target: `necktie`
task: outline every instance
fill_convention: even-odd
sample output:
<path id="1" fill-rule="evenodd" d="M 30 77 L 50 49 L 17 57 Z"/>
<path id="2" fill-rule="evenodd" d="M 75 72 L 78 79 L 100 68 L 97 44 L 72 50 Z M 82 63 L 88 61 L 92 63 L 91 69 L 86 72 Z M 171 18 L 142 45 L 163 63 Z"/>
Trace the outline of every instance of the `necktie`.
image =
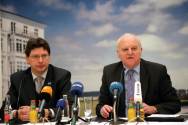
<path id="1" fill-rule="evenodd" d="M 36 83 L 36 89 L 39 94 L 40 92 L 40 91 L 43 85 L 43 77 L 39 76 L 35 79 Z"/>
<path id="2" fill-rule="evenodd" d="M 135 79 L 133 75 L 135 71 L 131 69 L 132 70 L 128 70 L 126 74 L 126 78 L 127 78 L 125 82 L 125 84 L 126 92 L 125 90 L 126 96 L 126 113 L 127 115 L 128 104 L 130 99 L 132 98 L 133 100 L 134 96 L 134 91 Z"/>

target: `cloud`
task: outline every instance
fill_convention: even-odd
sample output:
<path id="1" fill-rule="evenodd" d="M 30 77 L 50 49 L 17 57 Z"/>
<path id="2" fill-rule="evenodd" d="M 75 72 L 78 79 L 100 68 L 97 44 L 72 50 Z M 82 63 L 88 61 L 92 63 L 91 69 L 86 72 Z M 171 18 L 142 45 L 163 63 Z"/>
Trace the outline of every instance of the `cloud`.
<path id="1" fill-rule="evenodd" d="M 77 18 L 83 20 L 85 20 L 93 22 L 105 22 L 111 19 L 111 13 L 112 13 L 114 9 L 113 8 L 113 0 L 112 1 L 108 1 L 103 4 L 101 4 L 98 2 L 97 1 L 96 5 L 93 10 L 86 9 L 85 5 L 83 4 L 81 4 L 80 9 L 81 10 L 77 11 Z"/>
<path id="2" fill-rule="evenodd" d="M 108 1 L 104 3 L 100 4 L 102 3 L 97 2 L 95 7 L 91 10 L 88 8 L 86 8 L 86 5 L 82 4 L 78 10 L 76 14 L 77 15 L 77 19 L 85 21 L 89 21 L 92 23 L 96 22 L 101 23 L 107 22 L 107 21 L 114 25 L 117 24 L 121 25 L 122 24 L 129 26 L 140 26 L 138 27 L 144 26 L 146 27 L 146 31 L 151 33 L 164 32 L 170 28 L 177 28 L 177 24 L 180 23 L 179 21 L 168 12 L 165 9 L 176 6 L 176 7 L 182 5 L 187 0 L 165 0 L 167 1 L 161 0 L 150 0 L 152 1 L 144 0 L 137 0 L 132 4 L 128 6 L 124 7 L 125 6 L 120 6 L 119 11 L 116 7 L 114 3 L 116 1 Z M 175 30 L 171 30 L 169 31 L 173 31 Z"/>
<path id="3" fill-rule="evenodd" d="M 110 23 L 105 23 L 107 24 L 97 25 L 98 26 L 92 25 L 86 27 L 88 28 L 83 29 L 80 31 L 76 32 L 76 34 L 82 36 L 87 34 L 95 36 L 100 37 L 107 35 L 109 35 L 109 34 L 118 30 L 114 25 Z"/>
<path id="4" fill-rule="evenodd" d="M 3 10 L 10 12 L 16 13 L 16 8 L 14 6 L 10 5 L 4 6 L 6 5 L 0 5 L 0 8 Z"/>
<path id="5" fill-rule="evenodd" d="M 102 41 L 97 42 L 97 44 L 95 44 L 96 47 L 101 48 L 108 48 L 116 46 L 115 45 L 115 41 L 102 40 Z"/>
<path id="6" fill-rule="evenodd" d="M 185 25 L 178 31 L 179 33 L 184 35 L 188 35 L 188 24 Z"/>
<path id="7" fill-rule="evenodd" d="M 38 15 L 43 16 L 41 17 L 45 17 L 49 14 L 47 13 L 49 12 L 40 10 L 38 13 Z"/>
<path id="8" fill-rule="evenodd" d="M 156 15 L 154 16 L 149 18 L 151 19 L 148 19 L 149 22 L 146 28 L 147 33 L 148 32 L 155 33 L 159 32 L 164 31 L 170 28 L 176 28 L 177 23 L 178 25 L 178 20 L 176 20 L 176 19 L 172 17 L 172 15 L 165 13 L 161 12 L 157 12 L 152 15 Z"/>
<path id="9" fill-rule="evenodd" d="M 181 89 L 186 87 L 187 89 L 187 82 L 184 81 L 188 81 L 187 73 L 188 69 L 188 68 L 184 67 L 182 68 L 178 67 L 178 68 L 172 70 L 170 75 L 171 75 L 172 82 L 176 89 Z"/>
<path id="10" fill-rule="evenodd" d="M 71 49 L 76 50 L 81 50 L 81 45 L 79 43 L 75 42 L 76 41 L 72 39 L 72 38 L 61 35 L 57 35 L 59 36 L 54 36 L 51 41 L 52 41 L 51 44 L 55 46 L 57 48 Z"/>
<path id="11" fill-rule="evenodd" d="M 186 1 L 184 0 L 176 1 L 174 0 L 170 1 L 154 0 L 150 1 L 146 0 L 138 0 L 133 4 L 132 4 L 125 8 L 121 8 L 121 9 L 120 13 L 116 16 L 117 21 L 122 22 L 127 22 L 127 25 L 136 26 L 140 26 L 138 27 L 144 26 L 146 27 L 146 31 L 149 32 L 153 33 L 160 32 L 164 32 L 170 28 L 176 28 L 178 23 L 180 23 L 179 21 L 168 12 L 165 9 L 183 4 Z M 173 31 L 172 29 L 171 31 Z"/>
<path id="12" fill-rule="evenodd" d="M 73 6 L 69 3 L 68 3 L 63 0 L 37 0 L 38 2 L 38 4 L 46 6 L 52 8 L 60 10 L 71 10 Z"/>
<path id="13" fill-rule="evenodd" d="M 158 36 L 150 34 L 141 34 L 143 35 L 139 35 L 140 41 L 141 39 L 142 46 L 144 51 L 155 52 L 159 53 L 161 57 L 164 57 L 170 59 L 181 59 L 185 57 L 186 56 L 183 52 L 179 51 L 178 52 L 174 50 L 179 50 L 179 45 L 176 43 L 170 42 L 162 38 L 161 38 Z"/>
<path id="14" fill-rule="evenodd" d="M 182 5 L 183 3 L 187 1 L 188 0 L 152 0 L 151 3 L 155 4 L 156 8 L 161 9 L 165 9 L 170 7 Z M 144 0 L 144 2 L 149 2 L 146 0 Z"/>

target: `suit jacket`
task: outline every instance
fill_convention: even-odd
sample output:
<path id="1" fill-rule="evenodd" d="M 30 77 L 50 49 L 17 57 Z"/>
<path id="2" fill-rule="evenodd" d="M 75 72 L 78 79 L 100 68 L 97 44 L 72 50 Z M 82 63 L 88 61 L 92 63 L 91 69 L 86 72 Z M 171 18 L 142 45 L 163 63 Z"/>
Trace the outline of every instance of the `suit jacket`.
<path id="1" fill-rule="evenodd" d="M 38 93 L 36 91 L 35 83 L 32 76 L 31 72 L 31 68 L 29 68 L 26 70 L 17 72 L 11 75 L 10 79 L 11 83 L 11 85 L 9 89 L 8 94 L 10 94 L 10 97 L 11 105 L 13 109 L 17 109 L 21 106 L 27 105 L 29 106 L 32 99 L 38 100 L 40 97 Z M 70 83 L 71 74 L 70 72 L 64 69 L 58 68 L 50 64 L 48 68 L 48 70 L 45 81 L 43 86 L 47 85 L 50 81 L 52 89 L 53 90 L 51 99 L 50 99 L 49 103 L 47 103 L 45 108 L 53 108 L 56 106 L 56 102 L 61 98 L 63 94 L 68 94 L 69 96 L 69 91 L 71 87 L 71 81 Z"/>
<path id="2" fill-rule="evenodd" d="M 170 77 L 167 73 L 167 68 L 163 65 L 151 62 L 141 59 L 140 66 L 140 78 L 142 93 L 143 102 L 144 102 L 149 105 L 153 105 L 156 106 L 158 113 L 167 114 L 176 113 L 180 111 L 181 105 L 176 93 L 176 91 L 172 86 L 171 82 Z M 124 70 L 122 62 L 119 62 L 105 66 L 103 70 L 102 85 L 100 89 L 99 103 L 96 108 L 96 112 L 97 116 L 101 117 L 100 112 L 101 107 L 106 104 L 113 106 L 113 95 L 110 93 L 109 88 L 110 84 L 114 81 L 118 81 L 122 83 L 124 85 Z M 123 89 L 123 91 L 120 95 L 118 104 L 117 111 L 118 116 L 123 117 L 125 117 L 125 86 Z"/>

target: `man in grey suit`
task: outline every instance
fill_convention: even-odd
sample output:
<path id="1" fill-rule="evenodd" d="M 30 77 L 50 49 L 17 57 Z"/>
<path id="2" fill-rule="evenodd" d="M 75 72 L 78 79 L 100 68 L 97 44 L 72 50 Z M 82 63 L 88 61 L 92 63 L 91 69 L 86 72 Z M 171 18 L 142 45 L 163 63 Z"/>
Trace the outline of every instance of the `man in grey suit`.
<path id="1" fill-rule="evenodd" d="M 41 38 L 38 38 L 34 39 L 30 39 L 27 44 L 25 51 L 26 59 L 27 63 L 31 66 L 29 68 L 23 71 L 19 71 L 11 75 L 10 79 L 11 83 L 10 89 L 9 89 L 8 93 L 10 96 L 10 102 L 13 109 L 14 118 L 15 117 L 22 121 L 28 121 L 29 119 L 30 103 L 31 100 L 40 100 L 40 92 L 42 88 L 50 83 L 50 85 L 52 89 L 52 96 L 48 103 L 45 105 L 44 109 L 44 113 L 46 118 L 51 118 L 55 115 L 53 110 L 56 106 L 57 101 L 61 98 L 63 94 L 65 94 L 69 95 L 69 91 L 71 87 L 71 73 L 67 70 L 56 67 L 50 64 L 50 49 L 49 45 L 46 40 L 45 40 Z M 39 77 L 41 79 L 40 83 L 39 83 L 35 80 Z"/>
<path id="2" fill-rule="evenodd" d="M 126 33 L 117 40 L 117 53 L 121 61 L 116 63 L 111 64 L 104 67 L 103 71 L 102 84 L 100 90 L 99 103 L 96 108 L 96 112 L 97 116 L 105 118 L 109 118 L 109 115 L 112 110 L 113 100 L 113 96 L 109 90 L 110 84 L 115 81 L 121 82 L 124 88 L 122 92 L 119 97 L 119 104 L 117 108 L 118 116 L 122 117 L 126 117 L 127 108 L 127 104 L 129 100 L 126 96 L 128 94 L 125 92 L 135 91 L 133 90 L 127 90 L 126 85 L 127 84 L 126 79 L 126 73 L 130 70 L 134 70 L 133 76 L 136 80 L 141 82 L 142 95 L 144 112 L 148 115 L 156 113 L 167 114 L 172 114 L 176 113 L 180 110 L 181 106 L 180 101 L 177 96 L 176 91 L 172 86 L 172 84 L 166 68 L 164 65 L 148 61 L 141 58 L 142 48 L 140 41 L 134 34 Z"/>

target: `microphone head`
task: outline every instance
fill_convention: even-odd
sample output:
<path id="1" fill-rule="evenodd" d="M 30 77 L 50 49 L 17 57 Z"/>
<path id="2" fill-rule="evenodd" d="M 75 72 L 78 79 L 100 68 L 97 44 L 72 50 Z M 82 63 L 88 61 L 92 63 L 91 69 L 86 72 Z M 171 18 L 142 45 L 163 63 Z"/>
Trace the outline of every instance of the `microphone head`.
<path id="1" fill-rule="evenodd" d="M 50 86 L 44 86 L 41 91 L 41 95 L 40 93 L 42 99 L 46 99 L 44 100 L 49 101 L 52 96 L 52 87 Z"/>
<path id="2" fill-rule="evenodd" d="M 136 81 L 135 83 L 134 94 L 134 101 L 135 103 L 139 102 L 142 103 L 142 94 L 141 85 L 140 81 Z"/>
<path id="3" fill-rule="evenodd" d="M 117 81 L 113 82 L 110 84 L 110 88 L 109 89 L 112 94 L 113 94 L 113 92 L 115 89 L 119 91 L 118 92 L 120 95 L 123 90 L 123 87 L 121 83 L 119 82 L 115 82 Z"/>
<path id="4" fill-rule="evenodd" d="M 65 105 L 65 100 L 63 99 L 59 99 L 56 105 L 57 108 L 61 107 L 59 108 L 64 109 Z"/>
<path id="5" fill-rule="evenodd" d="M 79 96 L 82 96 L 84 87 L 83 88 L 83 84 L 79 82 L 76 82 L 72 84 L 71 89 L 70 91 L 71 95 L 75 96 L 76 94 L 79 98 Z"/>

